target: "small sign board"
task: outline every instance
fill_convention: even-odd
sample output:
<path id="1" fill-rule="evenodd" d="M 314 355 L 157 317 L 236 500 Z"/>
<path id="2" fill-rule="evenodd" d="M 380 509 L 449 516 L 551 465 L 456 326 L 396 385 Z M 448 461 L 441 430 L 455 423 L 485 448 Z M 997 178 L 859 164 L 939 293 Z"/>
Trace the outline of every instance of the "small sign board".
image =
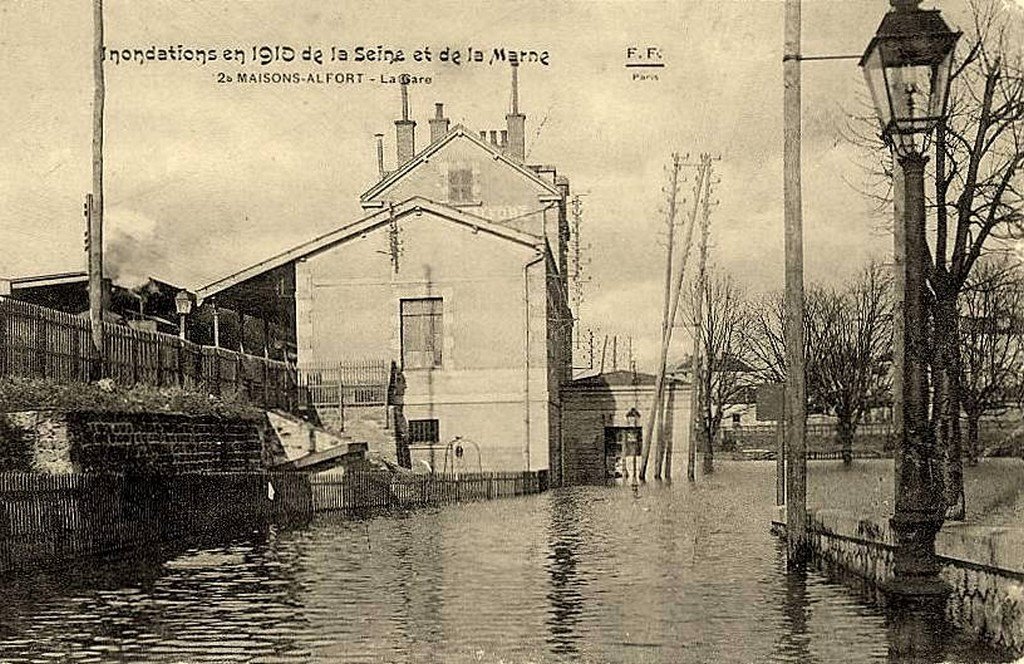
<path id="1" fill-rule="evenodd" d="M 756 386 L 756 421 L 780 421 L 784 419 L 784 399 L 785 395 L 784 384 L 780 383 L 767 383 Z"/>

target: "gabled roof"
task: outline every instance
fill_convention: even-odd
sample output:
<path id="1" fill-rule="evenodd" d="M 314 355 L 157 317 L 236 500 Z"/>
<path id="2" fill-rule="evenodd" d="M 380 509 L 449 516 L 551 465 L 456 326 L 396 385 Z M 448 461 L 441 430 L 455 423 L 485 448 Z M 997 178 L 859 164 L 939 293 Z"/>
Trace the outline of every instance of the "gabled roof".
<path id="1" fill-rule="evenodd" d="M 561 193 L 557 187 L 543 179 L 533 170 L 508 157 L 499 150 L 485 141 L 476 136 L 462 124 L 456 126 L 447 133 L 404 164 L 399 168 L 388 175 L 360 196 L 360 201 L 365 204 L 373 199 L 420 165 L 428 161 L 430 157 L 447 145 L 458 138 L 465 138 L 486 152 L 496 161 L 501 161 L 550 193 L 552 197 L 560 198 Z"/>
<path id="2" fill-rule="evenodd" d="M 223 278 L 195 290 L 199 301 L 258 275 L 291 262 L 329 249 L 354 237 L 358 237 L 390 222 L 392 215 L 397 219 L 410 215 L 427 212 L 452 222 L 472 228 L 542 252 L 545 250 L 545 241 L 539 237 L 497 224 L 485 218 L 421 197 L 415 197 L 369 215 Z"/>
<path id="3" fill-rule="evenodd" d="M 646 385 L 655 385 L 655 376 L 650 374 L 621 369 L 579 378 L 572 381 L 572 386 L 600 387 Z"/>
<path id="4" fill-rule="evenodd" d="M 73 271 L 61 273 L 40 275 L 29 275 L 9 278 L 3 280 L 12 288 L 30 288 L 44 286 L 50 286 L 85 281 L 88 277 L 86 271 Z"/>
<path id="5" fill-rule="evenodd" d="M 648 373 L 636 372 L 626 369 L 618 369 L 575 379 L 568 385 L 575 388 L 599 389 L 621 387 L 653 387 L 656 383 L 656 376 Z M 666 384 L 684 384 L 679 379 L 666 376 Z"/>

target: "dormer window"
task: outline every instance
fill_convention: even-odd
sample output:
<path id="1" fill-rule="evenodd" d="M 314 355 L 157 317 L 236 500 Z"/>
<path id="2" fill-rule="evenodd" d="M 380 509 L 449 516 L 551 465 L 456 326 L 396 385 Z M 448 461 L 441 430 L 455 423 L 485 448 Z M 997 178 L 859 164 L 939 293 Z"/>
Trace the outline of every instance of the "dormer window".
<path id="1" fill-rule="evenodd" d="M 459 168 L 450 168 L 448 175 L 448 198 L 450 203 L 475 203 L 473 193 L 473 172 L 472 168 L 464 167 Z"/>

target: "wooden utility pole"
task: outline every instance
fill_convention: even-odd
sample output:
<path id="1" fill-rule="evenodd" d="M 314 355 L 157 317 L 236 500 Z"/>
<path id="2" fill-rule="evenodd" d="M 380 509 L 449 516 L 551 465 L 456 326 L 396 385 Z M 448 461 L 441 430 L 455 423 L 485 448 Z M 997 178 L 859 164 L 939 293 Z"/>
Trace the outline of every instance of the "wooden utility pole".
<path id="1" fill-rule="evenodd" d="M 640 475 L 640 480 L 645 480 L 651 449 L 651 438 L 657 430 L 656 425 L 660 418 L 663 397 L 668 348 L 671 335 L 671 322 L 670 315 L 672 295 L 675 222 L 677 210 L 678 177 L 681 166 L 680 156 L 675 152 L 672 156 L 672 161 L 668 194 L 667 227 L 668 236 L 667 241 L 665 283 L 663 309 L 661 353 L 656 375 L 654 400 L 645 427 Z M 660 458 L 656 457 L 656 463 L 660 472 Z M 661 443 L 659 438 L 659 453 Z"/>
<path id="2" fill-rule="evenodd" d="M 90 328 L 96 361 L 92 368 L 92 379 L 101 378 L 105 362 L 103 318 L 103 217 L 104 207 L 103 184 L 103 150 L 104 108 L 105 91 L 103 65 L 103 9 L 102 0 L 93 0 L 94 34 L 93 64 L 94 82 L 92 160 L 92 202 L 89 207 L 88 230 L 89 237 L 87 263 Z"/>
<path id="3" fill-rule="evenodd" d="M 666 343 L 666 347 L 670 344 L 684 285 L 688 260 L 692 244 L 693 233 L 697 222 L 697 212 L 701 202 L 700 192 L 703 187 L 710 187 L 710 166 L 711 158 L 710 154 L 703 154 L 698 169 L 698 182 L 694 190 L 694 199 L 693 206 L 689 219 L 681 264 L 677 273 L 672 305 L 669 317 L 670 323 Z M 664 433 L 666 427 L 665 412 L 669 408 L 663 389 L 659 402 L 662 406 L 663 413 L 660 423 L 658 442 L 658 454 L 655 461 L 655 477 L 659 478 L 663 459 L 670 459 L 672 451 L 671 441 Z M 671 462 L 667 462 L 667 468 L 669 473 L 665 476 L 670 478 Z"/>
<path id="4" fill-rule="evenodd" d="M 707 243 L 709 232 L 711 181 L 711 162 L 709 155 L 706 160 L 701 162 L 702 174 L 695 189 L 695 200 L 702 200 L 703 205 L 696 285 L 697 300 L 694 313 L 693 350 L 691 361 L 691 417 L 687 463 L 687 481 L 695 481 L 696 453 L 696 445 L 702 435 L 699 413 L 704 385 L 703 374 L 704 369 L 703 350 L 703 311 L 704 291 L 706 287 L 706 271 Z M 695 203 L 693 215 L 697 214 L 697 207 Z"/>
<path id="5" fill-rule="evenodd" d="M 785 309 L 786 387 L 785 430 L 788 436 L 787 499 L 788 566 L 803 566 L 808 556 L 806 525 L 806 468 L 804 347 L 803 322 L 804 314 L 801 176 L 801 0 L 786 0 L 783 66 L 784 88 L 784 214 L 785 236 Z"/>
<path id="6" fill-rule="evenodd" d="M 686 274 L 686 269 L 691 248 L 696 216 L 696 210 L 699 203 L 699 196 L 695 196 L 694 205 L 694 211 L 690 216 L 684 243 L 682 258 L 677 272 L 673 298 L 668 320 L 669 324 L 664 344 L 665 350 L 670 346 Z M 671 452 L 670 442 L 665 434 L 666 428 L 666 408 L 668 408 L 664 383 L 664 374 L 667 370 L 666 361 L 667 355 L 663 355 L 661 368 L 663 376 L 662 389 L 657 398 L 660 412 L 657 441 L 657 454 L 655 458 L 655 478 L 660 479 L 663 461 Z M 677 194 L 675 190 L 670 205 L 673 209 L 672 214 L 676 214 L 678 208 L 674 199 Z M 703 155 L 701 160 L 710 159 L 710 155 Z M 708 177 L 706 168 L 703 173 L 704 178 Z"/>

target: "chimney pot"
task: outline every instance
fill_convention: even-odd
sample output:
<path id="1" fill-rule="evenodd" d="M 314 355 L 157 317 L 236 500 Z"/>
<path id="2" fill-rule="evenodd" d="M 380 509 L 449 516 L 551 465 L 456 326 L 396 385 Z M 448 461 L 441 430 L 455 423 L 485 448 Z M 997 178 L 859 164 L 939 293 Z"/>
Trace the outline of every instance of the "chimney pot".
<path id="1" fill-rule="evenodd" d="M 429 120 L 430 136 L 431 143 L 435 142 L 447 134 L 450 126 L 449 119 L 444 116 L 443 103 L 435 103 L 435 116 Z"/>
<path id="2" fill-rule="evenodd" d="M 375 133 L 376 142 L 377 160 L 379 175 L 383 180 L 385 174 L 384 163 L 384 152 L 383 141 L 384 135 L 381 133 Z"/>
<path id="3" fill-rule="evenodd" d="M 514 158 L 521 162 L 525 160 L 525 115 L 519 112 L 518 64 L 513 64 L 512 69 L 512 112 L 506 116 L 508 139 L 508 153 Z"/>
<path id="4" fill-rule="evenodd" d="M 415 156 L 415 122 L 409 118 L 409 109 L 408 88 L 406 83 L 401 83 L 402 109 L 402 118 L 395 121 L 396 131 L 396 143 L 397 167 L 401 166 Z"/>

